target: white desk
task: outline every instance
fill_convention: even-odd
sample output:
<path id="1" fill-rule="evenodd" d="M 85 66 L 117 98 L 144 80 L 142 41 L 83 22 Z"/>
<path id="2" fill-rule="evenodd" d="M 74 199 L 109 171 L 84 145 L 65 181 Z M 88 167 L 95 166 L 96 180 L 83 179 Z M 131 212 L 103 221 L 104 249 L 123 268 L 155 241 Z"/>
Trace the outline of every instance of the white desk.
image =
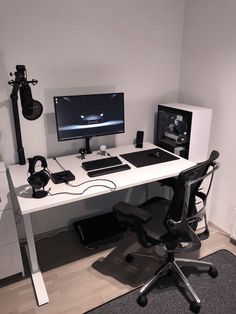
<path id="1" fill-rule="evenodd" d="M 27 177 L 28 165 L 11 165 L 9 168 L 10 174 L 22 215 L 23 215 L 28 247 L 28 257 L 31 270 L 32 278 L 37 298 L 38 304 L 42 305 L 49 302 L 48 296 L 41 272 L 38 263 L 33 233 L 31 221 L 31 213 L 39 211 L 60 205 L 78 201 L 107 193 L 112 193 L 109 189 L 102 187 L 94 187 L 87 190 L 84 194 L 80 195 L 61 194 L 54 196 L 50 196 L 40 199 L 36 199 L 32 198 L 32 189 L 27 183 Z M 173 161 L 161 163 L 144 167 L 137 168 L 120 157 L 123 162 L 129 164 L 132 169 L 93 178 L 89 178 L 85 170 L 80 166 L 83 160 L 79 159 L 78 154 L 56 158 L 64 168 L 69 170 L 75 175 L 76 179 L 70 183 L 75 185 L 87 181 L 94 179 L 100 179 L 104 178 L 112 180 L 117 186 L 116 191 L 129 188 L 135 186 L 141 185 L 178 175 L 181 171 L 195 165 L 191 161 L 181 158 Z M 65 192 L 78 193 L 82 192 L 87 187 L 93 183 L 87 183 L 81 187 L 75 188 L 70 187 L 64 184 L 55 184 L 50 180 L 45 189 L 51 188 L 51 193 Z M 145 142 L 143 148 L 136 149 L 134 145 L 130 145 L 117 148 L 113 148 L 108 150 L 111 156 L 118 156 L 122 154 L 155 148 L 156 146 Z M 53 158 L 46 161 L 51 172 L 57 172 L 63 170 Z M 93 159 L 103 158 L 95 152 L 86 156 L 86 161 Z M 112 188 L 113 184 L 105 183 Z"/>

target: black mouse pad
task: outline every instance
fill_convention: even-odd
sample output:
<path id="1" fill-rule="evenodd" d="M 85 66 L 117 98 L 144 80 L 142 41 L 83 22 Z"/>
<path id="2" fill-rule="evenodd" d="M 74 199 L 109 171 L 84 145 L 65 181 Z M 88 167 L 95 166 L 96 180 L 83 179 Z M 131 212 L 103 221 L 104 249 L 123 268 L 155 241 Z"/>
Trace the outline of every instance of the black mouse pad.
<path id="1" fill-rule="evenodd" d="M 160 149 L 156 148 L 155 149 L 145 150 L 137 152 L 119 155 L 123 158 L 129 162 L 136 167 L 141 167 L 170 161 L 174 160 L 179 159 L 178 157 L 170 154 Z"/>

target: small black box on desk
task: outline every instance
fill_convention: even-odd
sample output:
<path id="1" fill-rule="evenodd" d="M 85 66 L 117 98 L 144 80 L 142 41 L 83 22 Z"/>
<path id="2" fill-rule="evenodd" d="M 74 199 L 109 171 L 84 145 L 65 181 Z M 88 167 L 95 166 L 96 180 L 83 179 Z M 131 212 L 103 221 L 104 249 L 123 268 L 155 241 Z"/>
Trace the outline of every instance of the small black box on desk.
<path id="1" fill-rule="evenodd" d="M 54 184 L 58 184 L 67 182 L 75 180 L 75 176 L 71 172 L 70 170 L 66 170 L 64 171 L 53 173 L 51 173 L 50 176 Z"/>
<path id="2" fill-rule="evenodd" d="M 83 245 L 88 248 L 96 248 L 101 245 L 106 244 L 117 241 L 123 237 L 126 230 L 120 226 L 115 217 L 113 212 L 112 212 L 81 220 L 74 223 L 75 228 Z"/>

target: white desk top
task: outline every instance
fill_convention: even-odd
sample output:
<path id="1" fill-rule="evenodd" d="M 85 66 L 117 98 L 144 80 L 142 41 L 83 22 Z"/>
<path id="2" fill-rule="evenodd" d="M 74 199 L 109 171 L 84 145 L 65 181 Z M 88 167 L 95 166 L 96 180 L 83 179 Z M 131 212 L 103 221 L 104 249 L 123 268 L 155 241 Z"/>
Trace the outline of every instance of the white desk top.
<path id="1" fill-rule="evenodd" d="M 56 158 L 66 170 L 70 170 L 75 176 L 75 180 L 70 182 L 74 185 L 86 182 L 86 183 L 79 187 L 70 187 L 65 184 L 55 184 L 50 180 L 44 190 L 48 190 L 50 187 L 52 194 L 60 192 L 81 193 L 84 189 L 93 184 L 104 184 L 113 187 L 112 183 L 104 182 L 89 182 L 89 181 L 97 179 L 101 180 L 102 178 L 111 180 L 115 183 L 117 187 L 116 191 L 151 182 L 178 175 L 181 171 L 194 165 L 194 163 L 188 160 L 181 158 L 168 162 L 161 163 L 144 167 L 138 168 L 129 163 L 121 157 L 119 157 L 123 162 L 129 164 L 131 168 L 130 170 L 123 171 L 92 178 L 88 177 L 87 173 L 81 166 L 82 161 L 77 154 Z M 89 189 L 81 195 L 62 194 L 54 196 L 47 195 L 47 197 L 39 199 L 32 198 L 32 189 L 27 182 L 27 178 L 28 164 L 24 165 L 13 165 L 9 166 L 10 174 L 22 214 L 26 214 L 57 206 L 112 192 L 108 188 L 102 187 L 93 187 Z M 118 156 L 122 154 L 156 148 L 156 146 L 148 143 L 144 143 L 143 148 L 136 148 L 132 145 L 108 149 L 111 156 Z M 63 170 L 54 159 L 48 159 L 47 161 L 49 170 L 52 172 L 58 172 Z M 86 157 L 85 161 L 102 158 L 96 151 Z M 36 170 L 38 171 L 42 169 L 39 161 L 36 166 Z"/>

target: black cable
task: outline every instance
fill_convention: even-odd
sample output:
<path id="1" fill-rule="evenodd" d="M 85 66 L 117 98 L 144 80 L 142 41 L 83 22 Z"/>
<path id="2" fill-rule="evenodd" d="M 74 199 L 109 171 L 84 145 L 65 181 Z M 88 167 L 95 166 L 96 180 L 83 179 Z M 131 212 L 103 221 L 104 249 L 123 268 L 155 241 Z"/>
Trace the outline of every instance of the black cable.
<path id="1" fill-rule="evenodd" d="M 66 182 L 66 184 L 71 186 L 72 187 L 78 187 L 83 185 L 84 184 L 92 182 L 101 181 L 105 181 L 110 183 L 114 185 L 114 189 L 118 188 L 117 187 L 115 183 L 116 182 L 111 181 L 113 180 L 105 179 L 101 179 L 97 178 L 99 179 L 94 179 L 86 181 L 83 182 L 77 185 L 74 185 L 68 182 Z"/>
<path id="2" fill-rule="evenodd" d="M 65 171 L 67 170 L 62 166 L 62 165 L 57 159 L 56 157 L 53 158 L 61 168 Z"/>
<path id="3" fill-rule="evenodd" d="M 70 192 L 62 192 L 52 193 L 50 192 L 51 188 L 48 190 L 48 194 L 51 196 L 66 194 L 71 195 L 81 195 L 85 193 L 88 189 L 95 187 L 104 187 L 110 189 L 110 191 L 115 191 L 117 187 L 115 183 L 113 181 L 106 179 L 93 179 L 95 180 L 86 181 L 82 183 L 77 185 L 73 185 L 67 182 L 66 184 L 72 187 L 78 187 L 83 185 L 84 184 L 97 181 L 106 181 L 111 183 L 115 186 L 113 188 L 109 186 L 101 184 L 95 184 L 88 187 L 81 192 L 74 193 Z"/>
<path id="4" fill-rule="evenodd" d="M 63 182 L 67 185 L 71 187 L 79 187 L 87 183 L 101 181 L 105 181 L 110 183 L 115 187 L 111 187 L 104 184 L 95 184 L 88 187 L 81 192 L 76 193 L 68 192 L 62 192 L 52 193 L 50 192 L 51 188 L 48 190 L 48 194 L 51 196 L 59 195 L 63 194 L 74 195 L 80 195 L 84 194 L 87 190 L 93 187 L 104 187 L 110 189 L 110 191 L 115 191 L 117 187 L 117 185 L 112 180 L 106 179 L 92 179 L 94 180 L 85 181 L 79 184 L 75 185 L 72 184 L 68 182 Z M 64 171 L 65 169 L 57 159 L 56 157 L 53 158 Z M 51 172 L 48 168 L 50 175 L 51 173 Z M 109 156 L 111 156 L 110 153 Z"/>

